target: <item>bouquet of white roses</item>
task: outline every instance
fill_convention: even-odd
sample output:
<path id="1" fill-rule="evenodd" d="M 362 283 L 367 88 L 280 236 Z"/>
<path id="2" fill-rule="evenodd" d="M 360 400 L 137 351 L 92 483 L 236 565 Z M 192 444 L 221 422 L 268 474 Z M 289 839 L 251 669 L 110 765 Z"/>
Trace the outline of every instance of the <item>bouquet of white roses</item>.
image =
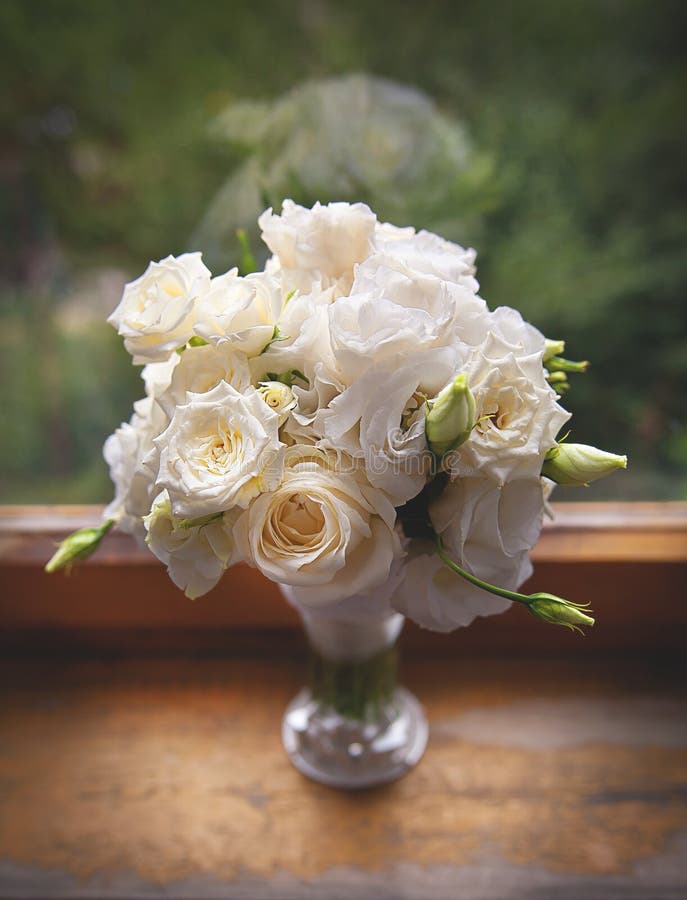
<path id="1" fill-rule="evenodd" d="M 213 278 L 197 252 L 163 259 L 130 284 L 110 318 L 142 372 L 146 396 L 134 404 L 133 416 L 106 441 L 104 452 L 116 490 L 100 528 L 81 530 L 65 541 L 47 568 L 54 570 L 92 552 L 112 523 L 141 539 L 166 566 L 173 581 L 193 599 L 211 590 L 228 567 L 242 560 L 284 586 L 301 606 L 313 608 L 374 598 L 430 629 L 448 631 L 520 601 L 542 619 L 574 627 L 594 623 L 580 605 L 547 594 L 521 595 L 516 590 L 532 571 L 528 553 L 538 538 L 553 482 L 584 484 L 627 464 L 625 458 L 564 441 L 558 434 L 571 415 L 559 404 L 570 374 L 587 366 L 562 358 L 563 342 L 548 341 L 512 308 L 488 309 L 475 280 L 475 253 L 427 232 L 380 223 L 367 205 L 338 203 L 306 209 L 286 200 L 280 215 L 266 210 L 258 220 L 271 255 L 263 270 L 242 275 L 235 269 Z"/>

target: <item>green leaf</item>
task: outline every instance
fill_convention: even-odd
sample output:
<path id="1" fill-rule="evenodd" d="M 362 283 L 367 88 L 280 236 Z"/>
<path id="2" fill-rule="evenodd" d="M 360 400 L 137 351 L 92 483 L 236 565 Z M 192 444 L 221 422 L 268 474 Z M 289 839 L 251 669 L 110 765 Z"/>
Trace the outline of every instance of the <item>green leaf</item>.
<path id="1" fill-rule="evenodd" d="M 241 275 L 246 275 L 257 271 L 257 265 L 246 230 L 242 228 L 237 228 L 236 233 L 241 249 L 241 258 L 239 267 Z"/>

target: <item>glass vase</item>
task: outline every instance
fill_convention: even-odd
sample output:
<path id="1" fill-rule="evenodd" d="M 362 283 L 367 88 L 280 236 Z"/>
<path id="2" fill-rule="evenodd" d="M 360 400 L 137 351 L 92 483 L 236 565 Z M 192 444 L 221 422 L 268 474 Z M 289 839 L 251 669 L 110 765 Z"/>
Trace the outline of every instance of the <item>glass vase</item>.
<path id="1" fill-rule="evenodd" d="M 287 589 L 282 588 L 301 616 L 310 647 L 309 683 L 290 703 L 283 718 L 282 739 L 291 762 L 303 775 L 329 786 L 352 789 L 370 787 L 394 781 L 402 776 L 419 761 L 426 747 L 428 732 L 426 716 L 418 700 L 397 683 L 397 641 L 405 619 L 399 614 L 388 610 L 377 616 L 357 616 L 354 608 L 346 613 L 304 609 L 290 597 Z"/>

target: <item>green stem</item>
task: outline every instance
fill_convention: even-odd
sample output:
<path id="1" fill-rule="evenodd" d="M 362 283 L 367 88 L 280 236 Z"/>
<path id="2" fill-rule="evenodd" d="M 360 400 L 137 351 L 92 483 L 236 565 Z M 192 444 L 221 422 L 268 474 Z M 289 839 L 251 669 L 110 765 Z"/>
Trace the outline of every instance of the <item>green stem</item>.
<path id="1" fill-rule="evenodd" d="M 361 721 L 378 719 L 384 707 L 391 701 L 396 686 L 397 650 L 393 645 L 370 658 L 358 661 L 333 661 L 324 657 L 311 647 L 311 690 L 314 699 L 347 718 Z"/>
<path id="2" fill-rule="evenodd" d="M 593 626 L 595 621 L 592 617 L 589 603 L 575 603 L 545 592 L 526 595 L 495 586 L 480 579 L 459 566 L 446 554 L 441 537 L 435 534 L 438 555 L 447 567 L 475 586 L 503 598 L 524 604 L 534 616 L 544 621 L 565 626 L 583 634 L 581 626 Z"/>
<path id="3" fill-rule="evenodd" d="M 529 606 L 531 602 L 531 597 L 493 585 L 482 580 L 468 572 L 453 561 L 446 553 L 441 536 L 437 534 L 435 537 L 438 554 L 446 566 L 474 585 L 493 594 L 503 597 L 503 598 L 523 603 Z"/>

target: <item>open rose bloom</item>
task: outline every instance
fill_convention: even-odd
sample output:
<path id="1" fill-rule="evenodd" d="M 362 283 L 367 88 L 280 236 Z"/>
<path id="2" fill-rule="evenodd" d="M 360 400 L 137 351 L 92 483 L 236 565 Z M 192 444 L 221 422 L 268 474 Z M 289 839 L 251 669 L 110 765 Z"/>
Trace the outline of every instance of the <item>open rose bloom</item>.
<path id="1" fill-rule="evenodd" d="M 235 270 L 212 277 L 197 252 L 163 259 L 130 284 L 110 318 L 142 372 L 147 396 L 135 404 L 133 416 L 108 439 L 104 450 L 116 491 L 105 517 L 144 541 L 165 564 L 173 581 L 193 599 L 212 589 L 228 566 L 243 561 L 287 588 L 291 599 L 314 614 L 348 605 L 363 616 L 367 605 L 399 611 L 425 627 L 445 632 L 470 623 L 475 617 L 504 611 L 511 603 L 456 576 L 437 554 L 436 535 L 449 555 L 470 574 L 513 591 L 532 573 L 528 554 L 539 535 L 551 482 L 541 472 L 569 415 L 546 365 L 546 339 L 511 308 L 488 309 L 475 278 L 475 253 L 430 233 L 381 223 L 366 205 L 338 203 L 306 209 L 286 200 L 280 213 L 268 209 L 258 220 L 271 255 L 262 271 L 242 276 Z M 437 455 L 428 438 L 427 417 L 444 389 L 454 383 L 467 386 L 462 438 L 450 452 Z"/>

